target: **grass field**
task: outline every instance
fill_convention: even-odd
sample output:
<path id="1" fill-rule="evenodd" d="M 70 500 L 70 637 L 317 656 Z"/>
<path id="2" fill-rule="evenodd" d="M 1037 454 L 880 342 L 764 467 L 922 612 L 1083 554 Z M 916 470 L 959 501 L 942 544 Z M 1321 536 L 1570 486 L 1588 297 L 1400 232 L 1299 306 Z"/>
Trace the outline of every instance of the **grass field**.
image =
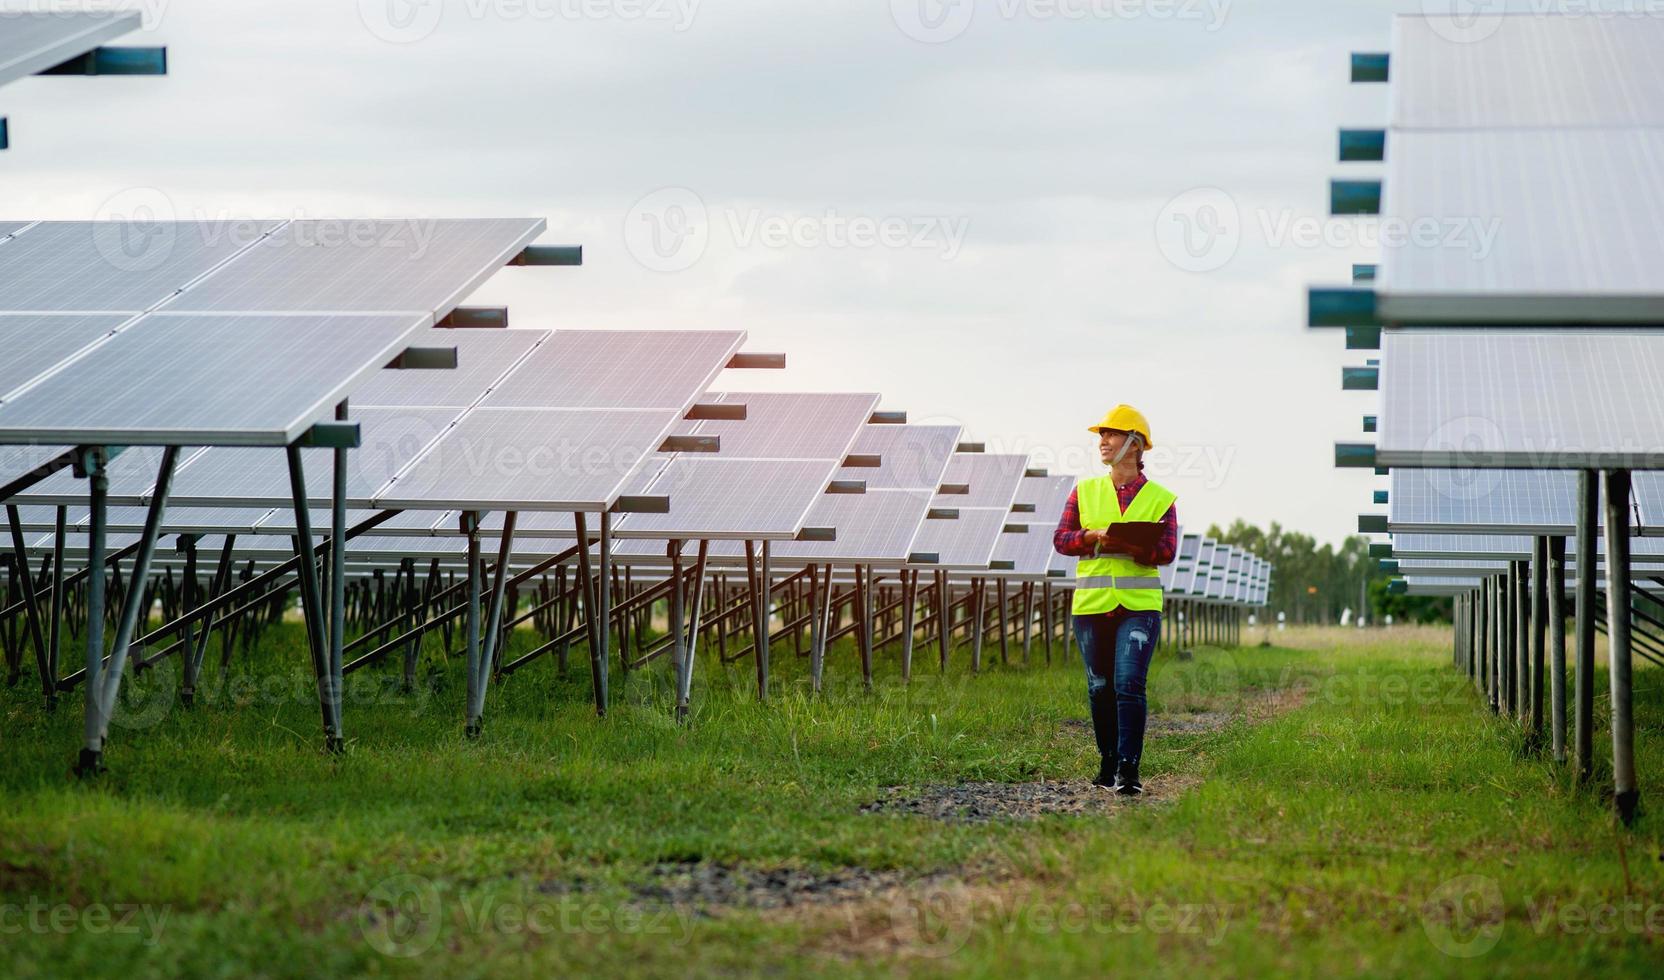
<path id="1" fill-rule="evenodd" d="M 46 717 L 27 683 L 0 696 L 0 976 L 265 976 L 768 973 L 1032 975 L 1462 973 L 1657 975 L 1664 958 L 1664 730 L 1664 671 L 1636 672 L 1641 818 L 1633 830 L 1618 830 L 1598 789 L 1580 790 L 1490 713 L 1449 665 L 1447 630 L 1275 634 L 1287 645 L 1200 650 L 1186 663 L 1161 653 L 1152 680 L 1153 733 L 1144 764 L 1151 797 L 1107 805 L 1078 786 L 1095 766 L 1078 663 L 992 665 L 980 676 L 923 670 L 904 688 L 887 659 L 874 693 L 861 691 L 852 653 L 832 655 L 825 694 L 811 698 L 795 656 L 776 653 L 777 696 L 755 704 L 749 666 L 701 661 L 691 725 L 671 722 L 667 664 L 617 680 L 612 715 L 595 719 L 582 658 L 564 678 L 545 662 L 492 689 L 483 739 L 463 739 L 461 666 L 429 651 L 423 688 L 409 695 L 374 671 L 350 677 L 347 754 L 325 756 L 299 630 L 286 624 L 221 688 L 214 665 L 196 708 L 177 705 L 167 669 L 147 674 L 112 731 L 107 777 L 85 786 L 68 775 L 80 728 L 78 700 Z M 950 820 L 864 804 L 938 792 L 1005 793 L 996 785 L 1072 780 L 1037 797 L 1084 809 L 1026 819 Z"/>

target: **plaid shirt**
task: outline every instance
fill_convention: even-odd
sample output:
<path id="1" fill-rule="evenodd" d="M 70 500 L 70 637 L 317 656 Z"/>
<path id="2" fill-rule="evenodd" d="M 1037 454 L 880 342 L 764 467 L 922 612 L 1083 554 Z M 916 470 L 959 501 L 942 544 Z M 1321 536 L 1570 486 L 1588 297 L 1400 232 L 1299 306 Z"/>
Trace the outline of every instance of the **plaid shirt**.
<path id="1" fill-rule="evenodd" d="M 1054 534 L 1054 549 L 1061 554 L 1085 558 L 1093 556 L 1093 547 L 1087 544 L 1085 538 L 1086 532 L 1081 526 L 1077 492 L 1072 490 L 1062 514 L 1061 520 Z M 1175 504 L 1168 509 L 1160 522 L 1163 526 L 1163 533 L 1153 550 L 1145 554 L 1134 554 L 1130 556 L 1140 564 L 1151 566 L 1167 565 L 1174 561 L 1177 552 L 1179 523 Z M 1136 478 L 1126 485 L 1117 488 L 1117 497 L 1123 511 L 1128 507 L 1140 489 L 1148 482 L 1141 471 Z"/>

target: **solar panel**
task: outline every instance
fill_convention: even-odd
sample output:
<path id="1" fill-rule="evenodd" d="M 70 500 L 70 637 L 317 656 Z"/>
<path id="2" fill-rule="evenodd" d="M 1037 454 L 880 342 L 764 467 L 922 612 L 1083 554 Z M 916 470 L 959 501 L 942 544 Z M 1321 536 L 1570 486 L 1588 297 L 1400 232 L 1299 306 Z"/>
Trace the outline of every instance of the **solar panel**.
<path id="1" fill-rule="evenodd" d="M 1398 562 L 1398 571 L 1402 574 L 1413 574 L 1424 577 L 1463 577 L 1506 572 L 1510 564 L 1504 560 L 1451 559 L 1405 559 Z"/>
<path id="2" fill-rule="evenodd" d="M 1384 466 L 1548 468 L 1648 468 L 1664 460 L 1664 335 L 1604 330 L 1474 330 L 1454 332 L 1390 331 L 1382 335 L 1381 410 L 1376 460 Z"/>
<path id="3" fill-rule="evenodd" d="M 410 312 L 442 316 L 524 249 L 545 228 L 542 219 L 324 219 L 290 221 L 169 303 L 168 312 L 263 312 L 276 310 L 327 313 Z"/>
<path id="4" fill-rule="evenodd" d="M 1578 474 L 1572 471 L 1463 469 L 1398 469 L 1392 470 L 1388 528 L 1395 532 L 1488 532 L 1502 534 L 1569 534 L 1575 530 Z"/>
<path id="5" fill-rule="evenodd" d="M 955 453 L 950 459 L 942 478 L 943 484 L 968 485 L 970 492 L 966 494 L 944 494 L 938 496 L 935 506 L 964 508 L 981 507 L 995 507 L 1006 513 L 1014 501 L 1017 487 L 1027 467 L 1027 456 L 1012 454 Z"/>
<path id="6" fill-rule="evenodd" d="M 285 454 L 250 448 L 213 448 L 192 458 L 176 473 L 170 499 L 176 506 L 293 506 Z M 424 409 L 362 408 L 349 413 L 361 428 L 362 445 L 348 454 L 347 506 L 360 508 L 372 506 L 372 496 L 424 447 L 441 433 L 457 413 L 451 409 Z M 303 449 L 302 456 L 308 495 L 313 507 L 328 507 L 333 490 L 333 451 L 325 449 Z"/>
<path id="7" fill-rule="evenodd" d="M 803 527 L 809 509 L 825 489 L 835 467 L 834 460 L 814 460 L 697 458 L 684 453 L 671 460 L 641 491 L 647 494 L 669 496 L 669 513 L 630 513 L 618 521 L 619 537 L 685 538 L 790 539 Z"/>
<path id="8" fill-rule="evenodd" d="M 930 502 L 961 432 L 958 426 L 871 424 L 861 425 L 849 453 L 880 456 L 880 467 L 842 467 L 835 478 L 866 481 L 865 494 L 823 494 L 817 497 L 806 518 L 805 527 L 832 527 L 838 532 L 834 541 L 780 542 L 772 546 L 772 555 L 784 564 L 807 561 L 864 564 L 901 564 L 914 549 L 910 547 L 930 506 Z M 730 549 L 712 548 L 712 554 L 727 557 Z"/>
<path id="9" fill-rule="evenodd" d="M 843 461 L 857 435 L 878 404 L 879 396 L 874 393 L 789 393 L 731 392 L 707 394 L 701 401 L 747 405 L 747 417 L 742 420 L 700 420 L 693 431 L 701 435 L 716 435 L 721 441 L 721 456 L 729 458 L 769 459 L 810 459 Z"/>
<path id="10" fill-rule="evenodd" d="M 187 285 L 244 250 L 281 223 L 268 221 L 41 221 L 0 247 L 0 310 L 11 311 L 140 313 L 157 307 Z M 290 309 L 288 305 L 275 305 L 270 310 Z"/>
<path id="11" fill-rule="evenodd" d="M 1002 508 L 963 508 L 955 520 L 928 519 L 923 521 L 912 544 L 913 551 L 938 554 L 938 560 L 932 567 L 946 569 L 971 570 L 986 570 L 993 559 L 995 547 L 1009 516 Z"/>
<path id="12" fill-rule="evenodd" d="M 6 11 L 0 17 L 4 30 L 0 34 L 0 85 L 55 66 L 93 49 L 104 42 L 138 29 L 142 26 L 141 14 L 135 11 L 70 11 L 55 9 L 47 11 Z"/>
<path id="13" fill-rule="evenodd" d="M 1024 477 L 1019 484 L 1016 502 L 1035 505 L 1033 513 L 1013 514 L 1010 521 L 1029 524 L 1029 532 L 1021 534 L 1001 534 L 998 540 L 994 557 L 996 561 L 1012 562 L 1011 575 L 1040 577 L 1045 575 L 1054 552 L 1052 540 L 1067 500 L 1075 485 L 1075 478 L 1069 476 Z"/>
<path id="14" fill-rule="evenodd" d="M 393 356 L 422 321 L 413 317 L 260 316 L 194 317 L 156 315 L 115 336 L 0 407 L 0 441 L 116 445 L 154 444 L 287 445 L 328 414 L 353 385 Z"/>
<path id="15" fill-rule="evenodd" d="M 1508 559 L 1523 559 L 1531 556 L 1533 547 L 1532 537 L 1525 535 L 1475 534 L 1446 534 L 1403 533 L 1393 535 L 1392 546 L 1394 556 L 1419 557 L 1484 558 L 1497 557 Z"/>
<path id="16" fill-rule="evenodd" d="M 560 331 L 537 349 L 483 405 L 494 408 L 595 408 L 674 409 L 678 415 L 690 405 L 694 395 L 707 389 L 745 339 L 740 331 Z"/>
<path id="17" fill-rule="evenodd" d="M 110 460 L 106 469 L 110 489 L 108 497 L 111 506 L 141 506 L 147 502 L 147 497 L 157 475 L 163 449 L 151 446 L 134 446 L 126 449 Z M 15 496 L 14 500 L 42 504 L 84 505 L 87 501 L 87 484 L 84 478 L 75 477 L 72 468 L 65 468 Z M 12 451 L 26 447 L 2 446 L 0 450 L 0 457 L 9 456 Z M 196 456 L 181 454 L 179 462 L 181 468 Z M 42 455 L 50 450 L 45 447 L 27 447 Z"/>
<path id="18" fill-rule="evenodd" d="M 1200 547 L 1200 534 L 1181 534 L 1175 561 L 1172 566 L 1174 572 L 1171 582 L 1164 585 L 1172 593 L 1180 596 L 1189 592 L 1195 580 L 1197 568 L 1197 558 Z"/>
<path id="19" fill-rule="evenodd" d="M 1400 235 L 1385 239 L 1375 285 L 1379 315 L 1385 320 L 1443 324 L 1468 322 L 1521 323 L 1659 322 L 1664 319 L 1664 290 L 1656 273 L 1664 257 L 1656 229 L 1664 224 L 1664 169 L 1655 164 L 1664 154 L 1664 129 L 1575 129 L 1393 132 L 1380 208 L 1382 225 L 1410 228 L 1436 221 L 1440 234 Z M 1444 233 L 1447 224 L 1457 228 L 1457 237 Z"/>
<path id="20" fill-rule="evenodd" d="M 374 506 L 388 508 L 511 510 L 602 510 L 614 503 L 628 480 L 655 451 L 679 414 L 671 411 L 544 409 L 511 409 L 483 407 L 466 415 L 424 456 L 377 496 Z"/>
<path id="21" fill-rule="evenodd" d="M 1664 126 L 1664 75 L 1659 72 L 1659 51 L 1664 48 L 1664 21 L 1648 16 L 1501 16 L 1478 13 L 1466 17 L 1401 15 L 1395 18 L 1391 60 L 1392 86 L 1392 125 L 1397 128 L 1440 129 Z"/>
<path id="22" fill-rule="evenodd" d="M 22 316 L 0 315 L 0 348 L 6 352 L 0 363 L 0 401 L 4 401 L 7 395 L 90 344 L 108 334 L 127 318 L 119 316 Z"/>
<path id="23" fill-rule="evenodd" d="M 888 489 L 936 489 L 943 481 L 943 474 L 962 431 L 958 425 L 877 424 L 863 426 L 850 452 L 861 455 L 879 455 L 880 467 L 849 467 L 839 470 L 838 479 L 863 479 L 869 491 Z"/>
<path id="24" fill-rule="evenodd" d="M 1647 536 L 1664 535 L 1664 473 L 1637 471 L 1632 474 L 1631 500 L 1635 511 L 1635 521 L 1632 529 L 1635 534 Z"/>
<path id="25" fill-rule="evenodd" d="M 857 564 L 897 564 L 905 562 L 929 506 L 932 494 L 930 490 L 870 489 L 866 494 L 822 494 L 816 501 L 805 522 L 806 526 L 836 528 L 836 540 L 828 542 L 783 541 L 772 545 L 772 555 L 783 563 L 806 562 L 833 562 Z"/>
<path id="26" fill-rule="evenodd" d="M 932 508 L 950 508 L 959 511 L 956 520 L 927 519 L 922 523 L 912 547 L 915 552 L 937 554 L 940 560 L 931 567 L 965 570 L 985 570 L 994 557 L 994 551 L 1005 524 L 1025 524 L 1010 512 L 1027 465 L 1027 456 L 1010 454 L 954 453 L 943 474 L 943 484 L 965 485 L 970 492 L 963 494 L 937 494 L 932 500 Z"/>
<path id="27" fill-rule="evenodd" d="M 449 370 L 391 370 L 377 372 L 351 392 L 352 406 L 454 407 L 460 409 L 474 404 L 523 357 L 552 334 L 548 331 L 509 329 L 429 329 L 412 336 L 408 344 L 420 347 L 457 347 L 457 367 Z"/>

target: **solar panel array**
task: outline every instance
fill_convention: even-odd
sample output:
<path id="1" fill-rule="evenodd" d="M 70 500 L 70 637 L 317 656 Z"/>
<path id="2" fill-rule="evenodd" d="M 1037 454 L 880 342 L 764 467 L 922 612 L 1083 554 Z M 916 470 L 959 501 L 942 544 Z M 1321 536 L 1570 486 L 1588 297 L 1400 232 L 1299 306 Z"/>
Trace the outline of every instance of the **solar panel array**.
<path id="1" fill-rule="evenodd" d="M 142 25 L 141 13 L 134 11 L 79 11 L 57 10 L 29 11 L 7 10 L 0 25 L 5 28 L 0 33 L 0 85 L 49 69 L 97 47 L 104 42 L 139 29 Z"/>
<path id="2" fill-rule="evenodd" d="M 1661 256 L 1655 230 L 1664 214 L 1664 174 L 1654 163 L 1660 152 L 1657 52 L 1664 41 L 1664 26 L 1657 17 L 1598 17 L 1569 15 L 1501 16 L 1474 39 L 1472 17 L 1407 15 L 1396 18 L 1391 59 L 1393 98 L 1380 213 L 1390 222 L 1462 221 L 1470 239 L 1455 247 L 1447 235 L 1408 235 L 1385 241 L 1375 286 L 1380 314 L 1389 321 L 1527 323 L 1659 322 L 1664 296 L 1654 271 Z"/>
<path id="3" fill-rule="evenodd" d="M 1413 588 L 1427 585 L 1434 569 L 1501 569 L 1496 563 L 1531 559 L 1534 537 L 1576 535 L 1579 471 L 1649 469 L 1664 462 L 1664 336 L 1651 329 L 1664 309 L 1657 226 L 1664 217 L 1664 104 L 1658 52 L 1664 49 L 1664 20 L 1539 14 L 1471 18 L 1421 14 L 1395 17 L 1390 62 L 1391 98 L 1378 210 L 1384 227 L 1437 227 L 1442 233 L 1386 237 L 1372 276 L 1372 315 L 1380 325 L 1379 414 L 1373 417 L 1373 464 L 1392 469 L 1387 523 L 1399 569 Z M 1664 520 L 1664 501 L 1657 475 L 1637 472 L 1626 520 L 1634 534 L 1650 535 Z M 1634 537 L 1633 561 L 1647 564 L 1653 546 Z M 1434 587 L 1449 595 L 1449 577 Z"/>

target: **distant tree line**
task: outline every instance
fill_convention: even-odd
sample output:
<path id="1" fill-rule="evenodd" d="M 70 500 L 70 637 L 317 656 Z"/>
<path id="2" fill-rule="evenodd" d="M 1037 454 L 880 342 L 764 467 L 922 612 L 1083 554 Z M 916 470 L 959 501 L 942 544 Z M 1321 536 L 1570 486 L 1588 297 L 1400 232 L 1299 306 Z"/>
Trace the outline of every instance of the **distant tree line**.
<path id="1" fill-rule="evenodd" d="M 1450 622 L 1453 603 L 1447 598 L 1388 594 L 1387 583 L 1391 576 L 1380 570 L 1379 560 L 1368 556 L 1368 538 L 1358 535 L 1348 536 L 1337 548 L 1325 543 L 1321 545 L 1310 535 L 1286 530 L 1274 521 L 1266 531 L 1239 519 L 1227 528 L 1211 525 L 1206 535 L 1224 543 L 1240 546 L 1274 564 L 1267 613 L 1272 620 L 1281 611 L 1292 624 L 1337 624 L 1344 610 L 1351 609 L 1354 616 L 1366 609 L 1369 621 L 1380 624 L 1388 614 L 1397 622 Z"/>

